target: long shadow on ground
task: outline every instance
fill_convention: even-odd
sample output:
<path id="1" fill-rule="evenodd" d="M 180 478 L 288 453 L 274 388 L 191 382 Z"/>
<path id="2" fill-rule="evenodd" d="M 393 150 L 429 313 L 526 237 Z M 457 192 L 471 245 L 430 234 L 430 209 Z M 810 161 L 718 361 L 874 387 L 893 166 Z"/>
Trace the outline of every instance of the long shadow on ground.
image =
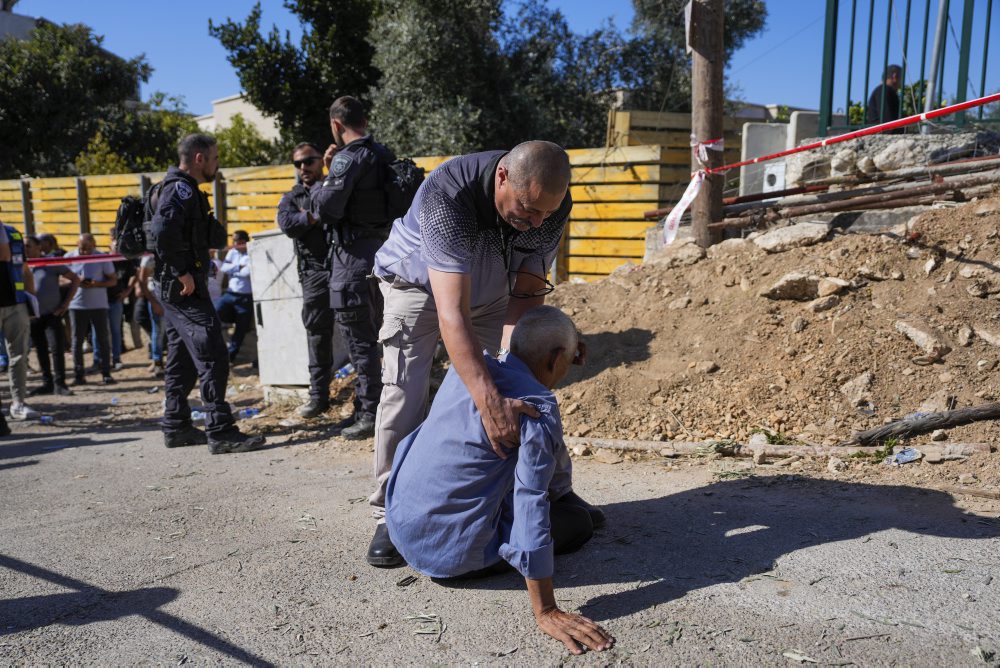
<path id="1" fill-rule="evenodd" d="M 607 526 L 577 553 L 557 558 L 555 584 L 565 586 L 622 583 L 641 583 L 629 592 L 600 595 L 584 605 L 587 616 L 599 620 L 617 619 L 681 597 L 691 591 L 718 584 L 737 582 L 747 577 L 772 570 L 779 558 L 805 548 L 857 538 L 888 529 L 897 529 L 919 535 L 974 540 L 1000 538 L 1000 520 L 983 518 L 957 509 L 949 493 L 892 484 L 884 486 L 785 476 L 724 481 L 659 498 L 606 505 Z M 523 580 L 514 574 L 484 580 L 456 583 L 450 586 L 466 589 L 500 589 L 523 588 Z"/>
<path id="2" fill-rule="evenodd" d="M 139 615 L 154 623 L 234 659 L 251 665 L 268 666 L 272 664 L 244 649 L 198 626 L 159 609 L 177 598 L 180 592 L 174 588 L 154 587 L 122 592 L 113 592 L 9 556 L 0 554 L 0 568 L 6 568 L 72 590 L 55 594 L 0 600 L 0 636 L 7 634 L 39 628 L 53 624 L 81 625 Z"/>

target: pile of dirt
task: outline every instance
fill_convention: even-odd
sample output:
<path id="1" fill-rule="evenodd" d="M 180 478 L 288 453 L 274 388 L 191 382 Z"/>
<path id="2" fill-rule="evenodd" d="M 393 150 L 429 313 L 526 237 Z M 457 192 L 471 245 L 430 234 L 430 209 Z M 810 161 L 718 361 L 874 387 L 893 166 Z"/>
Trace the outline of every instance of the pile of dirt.
<path id="1" fill-rule="evenodd" d="M 844 441 L 853 433 L 917 412 L 976 405 L 1000 398 L 1000 198 L 957 207 L 931 210 L 891 233 L 870 236 L 831 231 L 825 241 L 780 252 L 766 252 L 750 239 L 726 241 L 704 253 L 692 245 L 677 246 L 643 266 L 629 266 L 598 282 L 560 286 L 548 300 L 572 316 L 587 340 L 588 360 L 558 388 L 566 435 L 653 440 L 745 439 L 761 428 L 790 441 L 831 444 Z M 1000 437 L 999 425 L 983 422 L 949 431 L 951 441 L 985 441 Z M 808 234 L 797 234 L 789 243 L 813 243 Z"/>

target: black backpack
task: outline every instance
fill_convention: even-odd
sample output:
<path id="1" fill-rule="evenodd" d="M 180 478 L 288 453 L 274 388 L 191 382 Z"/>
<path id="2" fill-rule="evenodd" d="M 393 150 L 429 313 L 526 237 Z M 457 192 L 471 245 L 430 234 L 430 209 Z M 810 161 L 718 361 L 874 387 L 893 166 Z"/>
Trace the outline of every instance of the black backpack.
<path id="1" fill-rule="evenodd" d="M 397 159 L 387 164 L 383 187 L 385 196 L 386 212 L 390 219 L 389 224 L 406 214 L 411 205 L 419 187 L 424 180 L 425 170 L 417 165 L 410 159 Z"/>
<path id="2" fill-rule="evenodd" d="M 122 198 L 115 220 L 115 237 L 114 250 L 128 259 L 137 259 L 152 249 L 149 245 L 150 241 L 149 227 L 156 207 L 156 201 L 163 182 L 161 181 L 147 190 L 146 196 L 141 198 L 130 195 Z"/>

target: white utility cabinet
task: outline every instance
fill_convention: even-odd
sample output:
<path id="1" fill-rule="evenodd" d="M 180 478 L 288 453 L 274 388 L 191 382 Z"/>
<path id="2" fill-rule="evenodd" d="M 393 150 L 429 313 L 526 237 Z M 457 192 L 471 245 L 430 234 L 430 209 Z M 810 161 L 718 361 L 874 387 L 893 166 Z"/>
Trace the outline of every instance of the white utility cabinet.
<path id="1" fill-rule="evenodd" d="M 309 386 L 307 337 L 301 318 L 302 304 L 302 291 L 298 275 L 296 257 L 292 240 L 279 229 L 256 233 L 247 247 L 250 258 L 257 336 L 259 375 L 261 384 L 265 386 Z M 348 362 L 347 350 L 336 330 L 334 340 L 334 371 Z"/>

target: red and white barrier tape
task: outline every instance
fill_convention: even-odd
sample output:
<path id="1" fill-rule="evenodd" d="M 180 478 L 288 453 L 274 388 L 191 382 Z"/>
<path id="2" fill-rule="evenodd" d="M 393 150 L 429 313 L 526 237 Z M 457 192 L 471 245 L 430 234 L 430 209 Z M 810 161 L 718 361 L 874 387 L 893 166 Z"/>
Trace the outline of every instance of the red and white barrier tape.
<path id="1" fill-rule="evenodd" d="M 1000 93 L 989 95 L 939 109 L 914 115 L 847 133 L 791 149 L 718 167 L 699 170 L 692 174 L 692 180 L 681 199 L 664 219 L 663 242 L 668 246 L 675 238 L 680 219 L 697 195 L 704 180 L 707 175 L 723 173 L 735 168 L 767 161 L 828 146 L 857 138 L 904 127 L 994 102 L 1000 102 Z M 698 159 L 703 165 L 707 160 L 707 154 L 700 148 L 713 142 L 692 142 L 699 150 Z"/>
<path id="2" fill-rule="evenodd" d="M 35 258 L 26 260 L 27 265 L 33 267 L 55 266 L 79 264 L 88 264 L 102 262 L 113 262 L 127 260 L 123 255 L 117 254 L 94 254 L 96 255 L 77 256 L 49 257 Z"/>
<path id="3" fill-rule="evenodd" d="M 708 168 L 709 159 L 707 151 L 712 150 L 720 152 L 724 151 L 724 138 L 720 138 L 703 142 L 698 142 L 693 134 L 691 136 L 691 146 L 694 154 L 699 162 L 704 168 Z"/>
<path id="4" fill-rule="evenodd" d="M 664 219 L 663 241 L 665 246 L 671 244 L 676 236 L 679 226 L 680 220 L 683 214 L 693 201 L 698 194 L 706 174 L 705 170 L 699 170 L 694 173 L 690 182 L 680 200 L 671 211 Z"/>

